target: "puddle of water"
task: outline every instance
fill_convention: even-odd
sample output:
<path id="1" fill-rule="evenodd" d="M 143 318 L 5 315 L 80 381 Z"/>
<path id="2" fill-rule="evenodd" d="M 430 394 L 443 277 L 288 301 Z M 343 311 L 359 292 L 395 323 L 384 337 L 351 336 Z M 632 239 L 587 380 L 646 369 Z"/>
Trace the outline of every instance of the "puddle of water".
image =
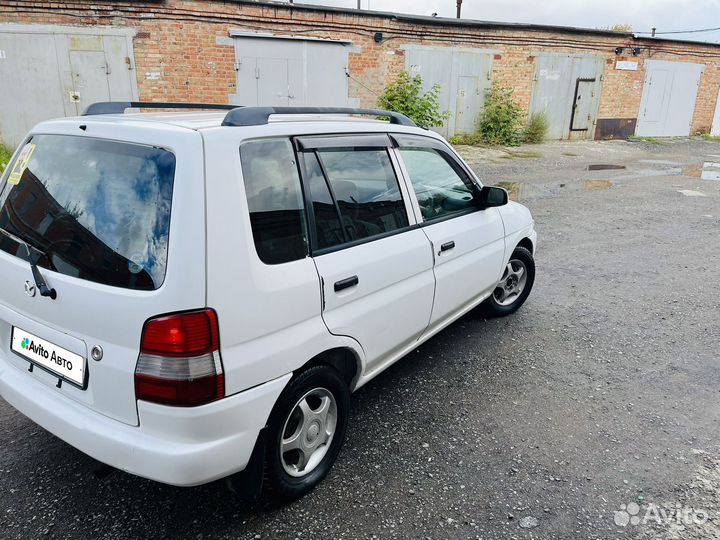
<path id="1" fill-rule="evenodd" d="M 499 181 L 495 185 L 503 188 L 508 191 L 510 200 L 515 201 L 519 201 L 537 197 L 560 195 L 563 191 L 574 191 L 580 189 L 587 191 L 591 191 L 609 189 L 614 185 L 612 181 L 608 180 L 587 180 L 583 181 L 572 181 L 565 183 L 539 184 L 534 184 L 519 182 Z"/>
<path id="2" fill-rule="evenodd" d="M 678 190 L 678 193 L 680 193 L 685 196 L 690 197 L 706 197 L 707 195 L 701 192 L 693 190 Z"/>
<path id="3" fill-rule="evenodd" d="M 613 164 L 592 164 L 588 166 L 587 170 L 590 171 L 615 170 L 621 170 L 626 169 L 626 166 Z"/>
<path id="4" fill-rule="evenodd" d="M 704 162 L 687 166 L 682 170 L 682 174 L 686 176 L 699 178 L 703 180 L 709 180 L 720 181 L 720 163 L 716 162 Z"/>
<path id="5" fill-rule="evenodd" d="M 584 189 L 588 191 L 603 189 L 608 189 L 612 187 L 613 183 L 608 180 L 586 180 L 583 185 Z"/>
<path id="6" fill-rule="evenodd" d="M 651 159 L 642 159 L 638 160 L 639 163 L 650 164 L 665 165 L 673 167 L 679 167 L 680 163 L 672 161 L 665 160 Z"/>
<path id="7" fill-rule="evenodd" d="M 683 169 L 680 167 L 671 167 L 666 169 L 633 169 L 631 174 L 614 177 L 617 179 L 638 179 L 638 177 L 647 178 L 651 177 L 672 176 L 681 176 Z"/>
<path id="8" fill-rule="evenodd" d="M 503 188 L 508 192 L 510 200 L 517 202 L 519 200 L 521 185 L 519 182 L 513 182 L 501 181 L 496 184 L 496 186 Z"/>

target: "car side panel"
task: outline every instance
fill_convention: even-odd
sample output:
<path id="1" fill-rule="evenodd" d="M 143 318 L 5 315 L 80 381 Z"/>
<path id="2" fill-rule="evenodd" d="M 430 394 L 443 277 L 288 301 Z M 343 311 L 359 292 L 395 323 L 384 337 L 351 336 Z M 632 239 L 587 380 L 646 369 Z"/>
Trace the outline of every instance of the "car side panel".
<path id="1" fill-rule="evenodd" d="M 227 130 L 204 132 L 207 187 L 207 305 L 217 310 L 219 320 L 221 353 L 225 375 L 226 393 L 230 395 L 281 376 L 296 369 L 321 352 L 336 347 L 347 347 L 362 361 L 362 349 L 351 339 L 333 336 L 328 331 L 321 317 L 320 281 L 313 261 L 310 257 L 282 264 L 272 265 L 262 263 L 255 249 L 242 175 L 239 151 L 241 136 Z"/>
<path id="2" fill-rule="evenodd" d="M 505 227 L 506 243 L 506 254 L 505 259 L 508 260 L 512 252 L 515 248 L 523 239 L 528 238 L 531 240 L 534 254 L 537 242 L 537 234 L 534 229 L 534 222 L 530 212 L 524 205 L 511 201 L 506 205 L 498 208 Z"/>
<path id="3" fill-rule="evenodd" d="M 324 283 L 325 305 L 323 317 L 332 334 L 351 336 L 361 343 L 367 357 L 367 367 L 371 372 L 383 361 L 417 339 L 428 325 L 433 302 L 435 282 L 432 271 L 433 258 L 430 244 L 421 230 L 416 229 L 316 257 L 315 262 Z M 353 276 L 358 276 L 358 285 L 338 291 L 334 290 L 334 283 Z"/>
<path id="4" fill-rule="evenodd" d="M 503 261 L 505 253 L 505 244 L 503 223 L 496 208 L 490 208 L 425 226 L 423 230 L 428 236 L 434 247 L 436 256 L 434 270 L 436 281 L 435 301 L 429 331 L 437 325 L 442 325 L 447 318 L 484 298 L 493 290 L 502 276 Z M 447 251 L 442 251 L 440 247 L 448 242 L 454 242 L 455 247 Z"/>

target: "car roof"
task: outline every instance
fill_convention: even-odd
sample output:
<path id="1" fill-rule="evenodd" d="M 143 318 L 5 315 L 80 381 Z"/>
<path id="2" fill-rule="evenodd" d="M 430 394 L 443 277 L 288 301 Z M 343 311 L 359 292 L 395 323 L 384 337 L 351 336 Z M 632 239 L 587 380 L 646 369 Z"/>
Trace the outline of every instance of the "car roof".
<path id="1" fill-rule="evenodd" d="M 79 117 L 74 119 L 85 121 L 124 122 L 128 120 L 164 124 L 194 130 L 200 130 L 220 127 L 226 115 L 226 112 L 148 112 L 136 113 L 130 112 L 122 114 L 107 114 Z M 344 115 L 322 115 L 302 114 L 298 115 L 278 114 L 270 117 L 269 124 L 282 123 L 313 122 L 332 123 L 360 123 L 364 125 L 371 123 L 388 124 L 380 120 Z"/>
<path id="2" fill-rule="evenodd" d="M 223 125 L 227 112 L 205 111 L 201 112 L 136 112 L 96 114 L 50 120 L 38 124 L 30 131 L 30 135 L 54 133 L 59 134 L 77 134 L 77 129 L 100 138 L 111 136 L 120 140 L 134 141 L 142 139 L 141 132 L 175 132 L 179 135 L 201 134 L 208 140 L 240 135 L 241 139 L 276 136 L 325 135 L 345 133 L 403 133 L 411 135 L 419 135 L 442 140 L 438 133 L 413 125 L 405 125 L 379 120 L 374 116 L 366 117 L 343 114 L 298 114 L 270 114 L 263 123 L 236 126 Z M 153 140 L 163 140 L 149 137 Z"/>

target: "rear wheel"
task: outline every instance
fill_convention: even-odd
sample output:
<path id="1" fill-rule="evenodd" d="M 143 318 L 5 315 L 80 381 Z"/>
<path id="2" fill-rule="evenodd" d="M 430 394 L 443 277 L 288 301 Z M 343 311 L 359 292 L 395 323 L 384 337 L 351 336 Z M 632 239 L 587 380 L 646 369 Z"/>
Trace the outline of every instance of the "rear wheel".
<path id="1" fill-rule="evenodd" d="M 299 498 L 309 492 L 326 476 L 333 464 L 343 443 L 349 415 L 350 393 L 347 385 L 338 371 L 328 366 L 315 366 L 301 373 L 291 381 L 281 395 L 272 412 L 268 424 L 268 434 L 265 464 L 265 486 L 269 497 L 284 500 Z"/>
<path id="2" fill-rule="evenodd" d="M 533 287 L 535 276 L 535 265 L 532 253 L 524 247 L 517 247 L 512 254 L 509 261 L 504 270 L 502 277 L 490 297 L 481 304 L 481 310 L 484 315 L 493 317 L 504 316 L 514 313 L 524 304 Z"/>

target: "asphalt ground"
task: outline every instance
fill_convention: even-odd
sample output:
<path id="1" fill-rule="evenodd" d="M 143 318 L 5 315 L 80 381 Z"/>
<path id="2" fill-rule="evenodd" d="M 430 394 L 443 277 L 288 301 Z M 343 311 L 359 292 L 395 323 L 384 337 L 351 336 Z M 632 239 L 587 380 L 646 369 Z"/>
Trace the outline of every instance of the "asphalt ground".
<path id="1" fill-rule="evenodd" d="M 166 486 L 118 472 L 100 481 L 92 475 L 98 463 L 43 430 L 0 400 L 0 538 L 142 539 L 259 538 L 466 538 L 503 539 L 720 538 L 720 369 L 720 181 L 708 179 L 720 173 L 720 144 L 698 140 L 679 140 L 662 143 L 557 143 L 508 151 L 459 149 L 485 182 L 502 184 L 533 211 L 539 236 L 536 286 L 524 308 L 511 317 L 493 320 L 467 315 L 355 393 L 346 443 L 329 477 L 307 497 L 284 507 L 249 507 L 230 494 L 222 482 L 186 489 Z M 622 169 L 588 171 L 588 165 L 623 165 Z"/>

